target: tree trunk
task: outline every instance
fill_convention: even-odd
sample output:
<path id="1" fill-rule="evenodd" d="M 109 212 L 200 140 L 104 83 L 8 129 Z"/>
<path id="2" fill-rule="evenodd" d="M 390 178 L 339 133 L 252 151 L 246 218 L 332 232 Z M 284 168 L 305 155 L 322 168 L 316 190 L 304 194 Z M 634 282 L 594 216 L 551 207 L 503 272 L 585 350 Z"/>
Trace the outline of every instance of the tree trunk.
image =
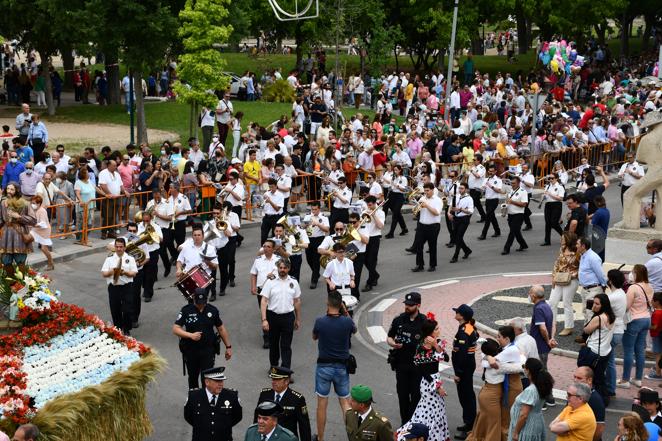
<path id="1" fill-rule="evenodd" d="M 39 55 L 41 63 L 41 69 L 42 71 L 41 76 L 44 77 L 45 83 L 45 95 L 48 115 L 51 116 L 55 115 L 55 104 L 53 98 L 53 91 L 52 84 L 50 76 L 48 58 L 50 57 L 43 51 L 39 51 Z"/>
<path id="2" fill-rule="evenodd" d="M 515 3 L 515 11 L 518 36 L 518 50 L 520 55 L 527 53 L 529 46 L 529 39 L 527 22 L 523 6 L 521 0 L 517 0 Z"/>
<path id="3" fill-rule="evenodd" d="M 398 48 L 397 44 L 395 44 L 394 49 L 395 66 L 395 70 L 398 71 L 399 71 L 399 63 L 398 52 Z"/>
<path id="4" fill-rule="evenodd" d="M 193 137 L 193 131 L 195 115 L 194 110 L 194 104 L 195 103 L 191 102 L 189 112 L 189 137 Z"/>
<path id="5" fill-rule="evenodd" d="M 598 44 L 603 45 L 605 45 L 606 40 L 606 36 L 607 24 L 605 23 L 599 23 L 594 26 L 597 36 Z"/>
<path id="6" fill-rule="evenodd" d="M 60 50 L 62 58 L 64 71 L 63 85 L 63 89 L 72 90 L 73 88 L 73 81 L 74 59 L 71 47 L 66 47 Z"/>
<path id="7" fill-rule="evenodd" d="M 652 30 L 655 25 L 655 17 L 649 14 L 644 16 L 645 20 L 645 29 L 642 35 L 642 53 L 647 51 L 649 47 L 649 43 Z"/>
<path id="8" fill-rule="evenodd" d="M 144 98 L 142 87 L 142 81 L 143 77 L 141 69 L 134 70 L 134 87 L 136 111 L 136 122 L 137 144 L 148 143 L 147 129 L 145 113 Z"/>
<path id="9" fill-rule="evenodd" d="M 302 21 L 298 20 L 296 23 L 295 32 L 295 39 L 296 51 L 295 49 L 296 57 L 296 68 L 298 72 L 303 73 L 303 45 L 304 41 L 303 40 Z"/>
<path id="10" fill-rule="evenodd" d="M 119 67 L 119 62 L 118 51 L 115 47 L 115 49 L 104 50 L 105 58 L 105 69 L 107 73 L 108 85 L 108 104 L 120 104 L 120 80 L 121 82 Z"/>
<path id="11" fill-rule="evenodd" d="M 628 58 L 630 53 L 629 46 L 630 27 L 632 22 L 632 19 L 628 11 L 624 11 L 621 20 L 621 36 L 620 53 L 620 57 L 621 61 Z"/>

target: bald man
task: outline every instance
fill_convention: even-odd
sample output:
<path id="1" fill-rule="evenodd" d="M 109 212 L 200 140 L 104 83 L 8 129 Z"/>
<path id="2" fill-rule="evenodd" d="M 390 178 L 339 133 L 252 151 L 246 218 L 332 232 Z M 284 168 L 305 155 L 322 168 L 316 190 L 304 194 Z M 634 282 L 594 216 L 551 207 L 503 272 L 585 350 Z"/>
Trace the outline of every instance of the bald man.
<path id="1" fill-rule="evenodd" d="M 539 285 L 533 285 L 530 289 L 528 294 L 531 301 L 534 305 L 530 327 L 530 334 L 536 342 L 539 357 L 546 370 L 549 353 L 557 344 L 552 337 L 554 329 L 553 317 L 553 313 L 551 308 L 545 300 L 545 292 L 543 287 Z M 546 398 L 546 406 L 553 406 L 556 404 L 552 396 Z"/>

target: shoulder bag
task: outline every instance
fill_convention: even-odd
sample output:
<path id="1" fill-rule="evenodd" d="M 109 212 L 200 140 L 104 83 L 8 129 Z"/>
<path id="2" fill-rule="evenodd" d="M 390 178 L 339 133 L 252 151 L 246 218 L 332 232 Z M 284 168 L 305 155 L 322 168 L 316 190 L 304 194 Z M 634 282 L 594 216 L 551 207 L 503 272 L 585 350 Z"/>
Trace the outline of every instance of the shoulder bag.
<path id="1" fill-rule="evenodd" d="M 593 353 L 591 349 L 586 345 L 581 348 L 578 354 L 577 363 L 578 367 L 586 366 L 590 367 L 595 370 L 600 359 L 601 333 L 602 321 L 599 315 L 599 324 L 598 331 L 599 335 L 598 348 L 598 354 Z"/>

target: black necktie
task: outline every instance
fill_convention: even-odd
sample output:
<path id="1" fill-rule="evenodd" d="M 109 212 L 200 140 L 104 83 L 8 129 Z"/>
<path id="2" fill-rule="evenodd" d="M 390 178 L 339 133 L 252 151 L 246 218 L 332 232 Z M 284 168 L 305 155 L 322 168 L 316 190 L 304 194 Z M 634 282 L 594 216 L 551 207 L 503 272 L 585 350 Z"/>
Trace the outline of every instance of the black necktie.
<path id="1" fill-rule="evenodd" d="M 363 418 L 364 417 L 359 416 L 358 419 L 358 426 L 360 426 L 362 424 Z"/>
<path id="2" fill-rule="evenodd" d="M 216 405 L 216 400 L 217 396 L 215 395 L 213 395 L 211 401 L 210 399 L 210 404 L 212 407 Z"/>
<path id="3" fill-rule="evenodd" d="M 281 394 L 276 394 L 275 402 L 278 404 L 280 403 L 282 397 Z"/>
<path id="4" fill-rule="evenodd" d="M 261 437 L 261 441 L 266 441 L 267 437 L 265 434 L 262 434 Z"/>

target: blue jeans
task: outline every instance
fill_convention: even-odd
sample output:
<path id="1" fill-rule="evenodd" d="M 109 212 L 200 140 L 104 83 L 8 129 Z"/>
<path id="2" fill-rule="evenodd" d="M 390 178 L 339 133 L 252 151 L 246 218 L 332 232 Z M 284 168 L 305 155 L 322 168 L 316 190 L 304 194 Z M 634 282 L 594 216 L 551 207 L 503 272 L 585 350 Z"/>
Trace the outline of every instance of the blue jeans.
<path id="1" fill-rule="evenodd" d="M 634 359 L 636 365 L 635 376 L 636 381 L 643 379 L 643 374 L 645 363 L 645 356 L 646 336 L 650 326 L 650 318 L 641 318 L 630 321 L 627 326 L 622 340 L 624 355 L 623 373 L 622 378 L 625 381 L 629 381 L 633 362 Z"/>
<path id="2" fill-rule="evenodd" d="M 611 345 L 612 350 L 609 355 L 606 373 L 606 385 L 608 394 L 615 395 L 616 391 L 616 373 L 615 352 L 615 348 L 622 343 L 623 337 L 623 333 L 613 334 Z"/>
<path id="3" fill-rule="evenodd" d="M 348 398 L 350 395 L 350 391 L 349 387 L 350 383 L 349 378 L 349 374 L 345 365 L 338 363 L 325 363 L 323 364 L 317 364 L 315 382 L 315 390 L 318 396 L 323 397 L 328 397 L 330 393 L 332 383 L 336 394 L 339 398 Z"/>

